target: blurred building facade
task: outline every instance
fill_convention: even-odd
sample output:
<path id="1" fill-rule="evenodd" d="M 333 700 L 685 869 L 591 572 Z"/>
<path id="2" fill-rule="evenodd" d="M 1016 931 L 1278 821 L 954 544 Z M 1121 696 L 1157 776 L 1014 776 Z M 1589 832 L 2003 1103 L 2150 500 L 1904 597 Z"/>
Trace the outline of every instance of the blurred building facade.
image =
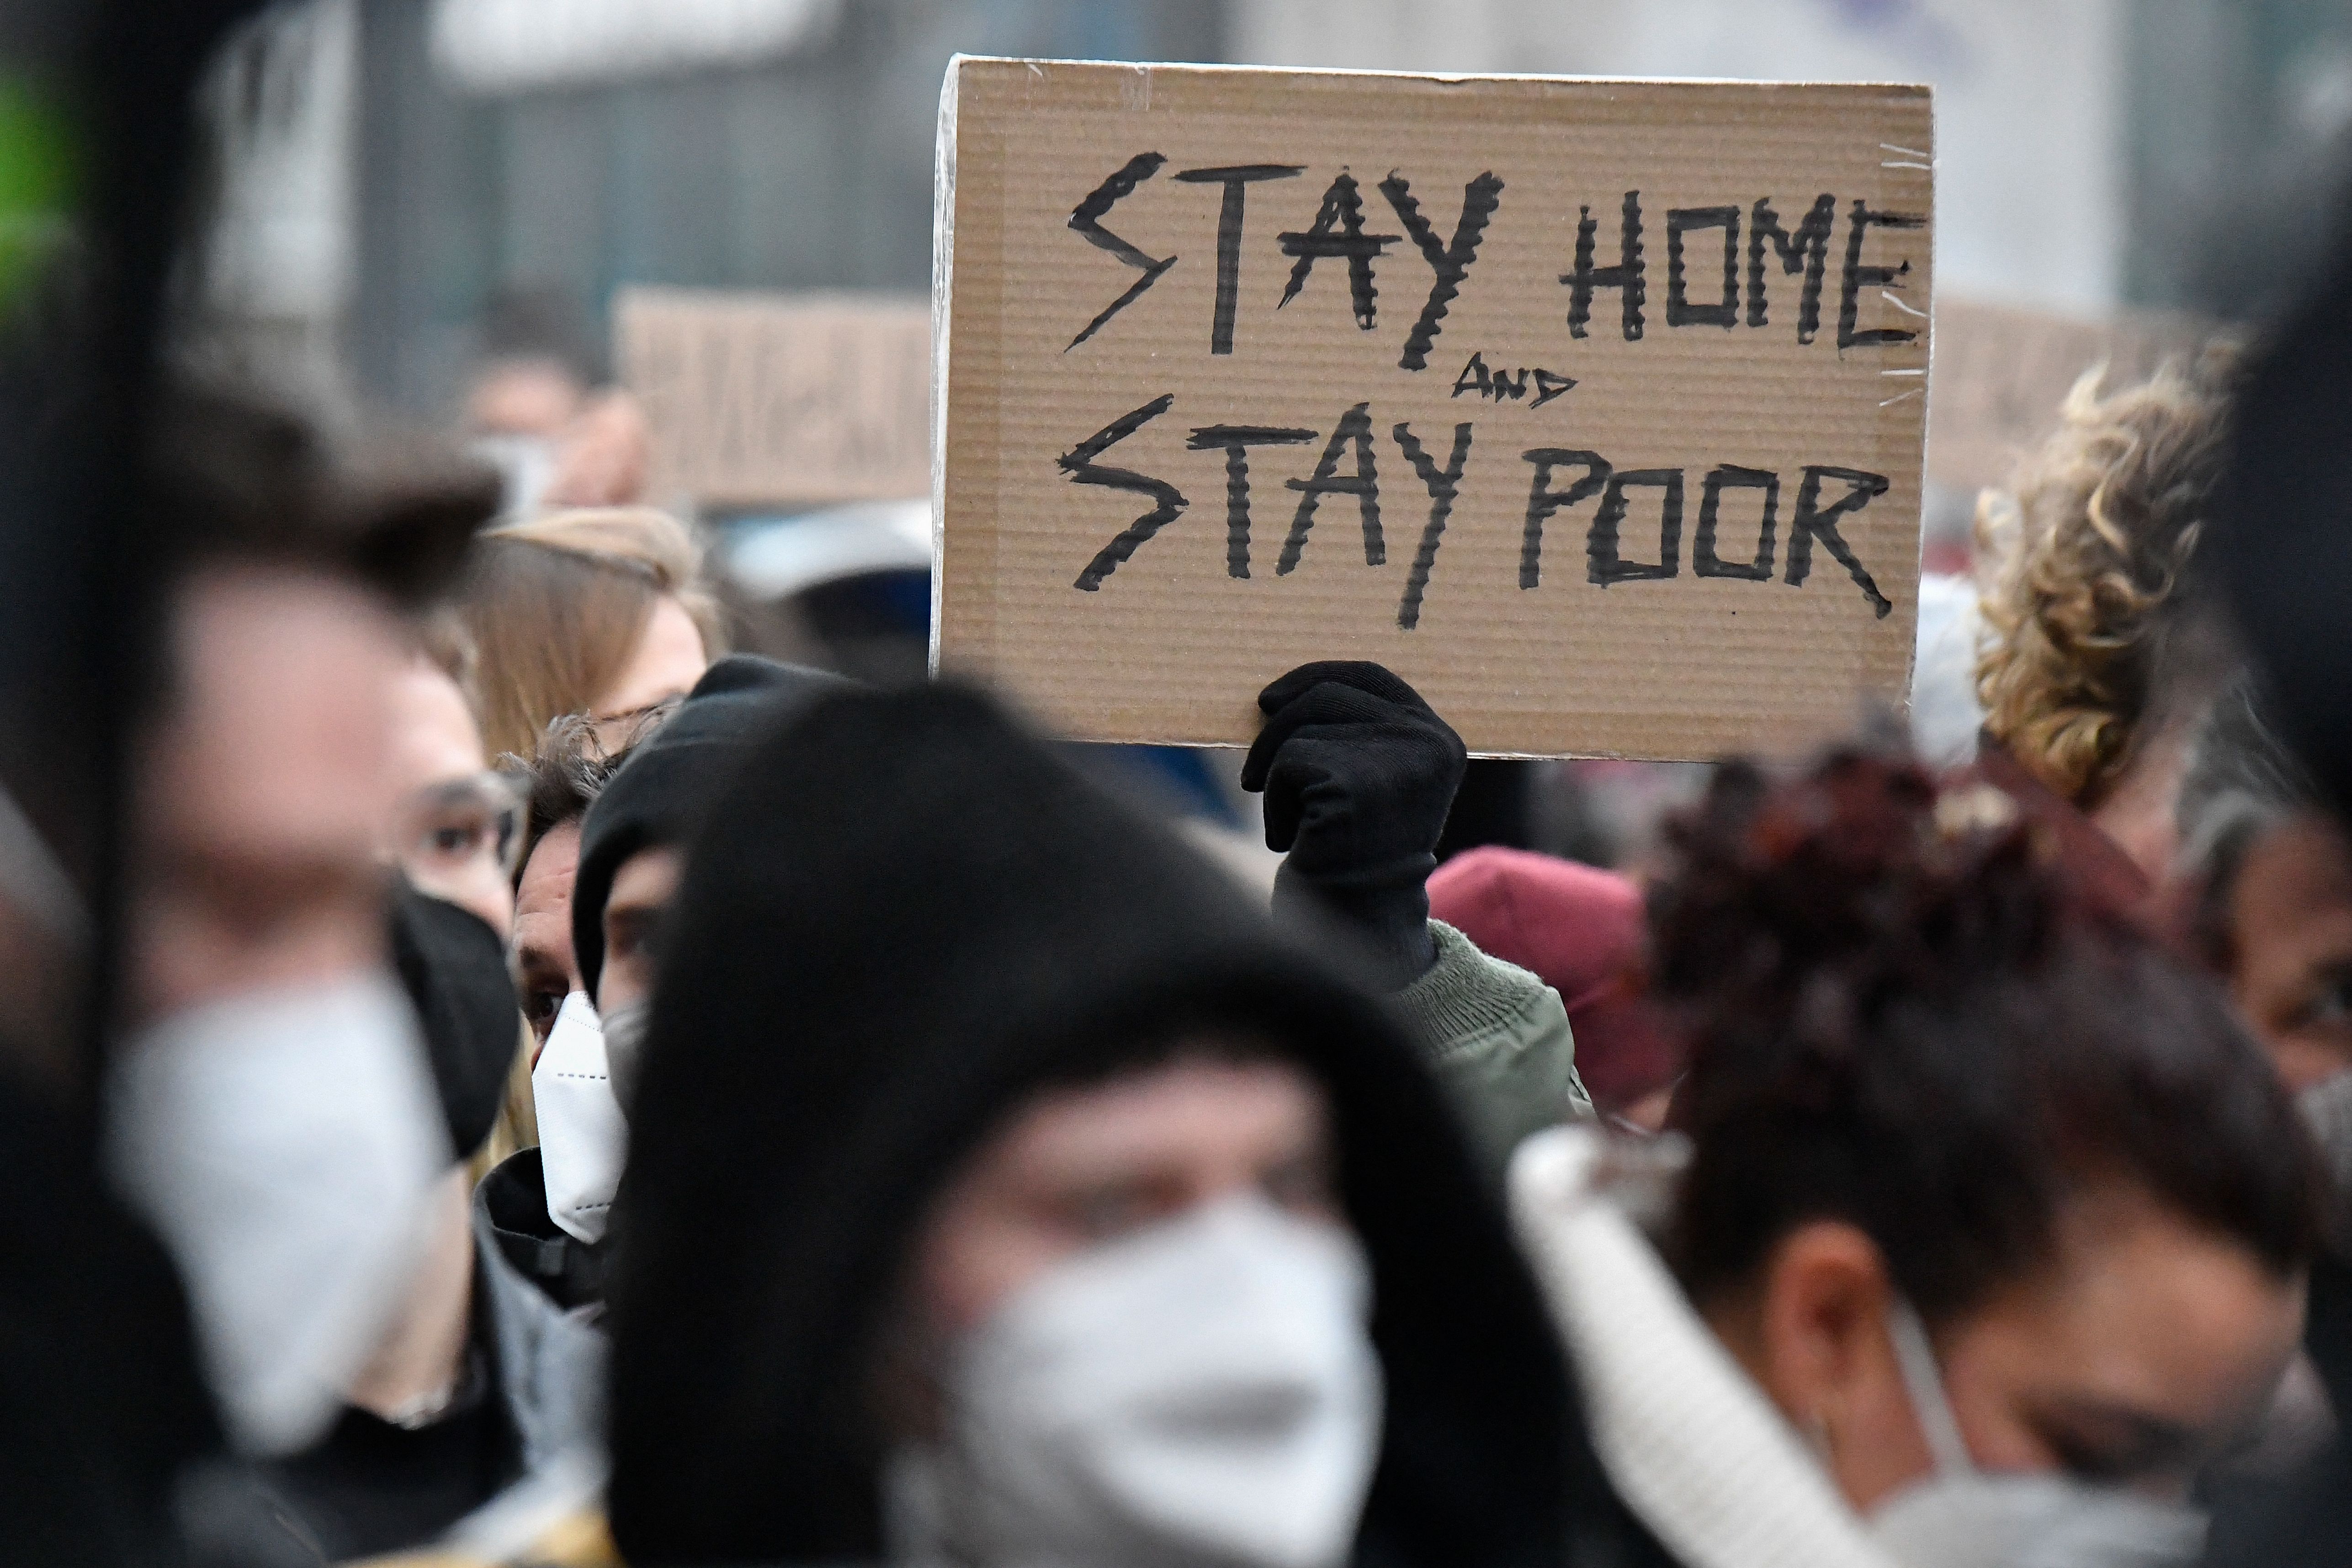
<path id="1" fill-rule="evenodd" d="M 933 133 L 939 85 L 952 52 L 1480 71 L 1928 80 L 1938 88 L 1938 287 L 1958 295 L 2093 317 L 2126 304 L 2250 319 L 2276 303 L 2330 231 L 2352 123 L 2352 8 L 2338 0 L 289 0 L 256 23 L 224 57 L 206 101 L 216 130 L 215 228 L 194 293 L 208 350 L 426 419 L 447 413 L 495 303 L 524 295 L 593 373 L 614 289 L 627 283 L 920 291 L 928 285 Z"/>

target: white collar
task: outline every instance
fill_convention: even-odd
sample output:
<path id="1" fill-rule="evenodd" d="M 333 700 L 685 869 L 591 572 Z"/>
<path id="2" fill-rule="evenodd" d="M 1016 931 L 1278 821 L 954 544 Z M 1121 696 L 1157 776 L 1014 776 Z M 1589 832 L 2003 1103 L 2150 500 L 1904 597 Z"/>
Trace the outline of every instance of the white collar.
<path id="1" fill-rule="evenodd" d="M 1598 1452 L 1621 1496 L 1685 1568 L 1894 1568 L 1787 1423 L 1696 1315 L 1645 1238 L 1596 1181 L 1606 1139 L 1595 1127 L 1564 1126 L 1530 1137 L 1515 1155 L 1510 1174 L 1511 1207 L 1519 1236 L 1548 1295 L 1556 1325 L 1570 1353 Z"/>

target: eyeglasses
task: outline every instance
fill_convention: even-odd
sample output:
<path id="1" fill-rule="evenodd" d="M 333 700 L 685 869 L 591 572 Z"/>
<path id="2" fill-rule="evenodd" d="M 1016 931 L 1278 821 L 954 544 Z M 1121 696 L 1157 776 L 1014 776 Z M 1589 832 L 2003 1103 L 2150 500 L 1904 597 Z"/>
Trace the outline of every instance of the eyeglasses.
<path id="1" fill-rule="evenodd" d="M 680 706 L 684 699 L 683 694 L 675 694 L 640 706 L 611 715 L 591 716 L 588 725 L 601 754 L 610 759 L 643 740 Z"/>
<path id="2" fill-rule="evenodd" d="M 413 881 L 426 884 L 486 862 L 494 864 L 499 875 L 511 879 L 521 850 L 524 805 L 519 784 L 503 774 L 488 770 L 416 790 L 404 802 L 394 841 L 396 854 Z"/>

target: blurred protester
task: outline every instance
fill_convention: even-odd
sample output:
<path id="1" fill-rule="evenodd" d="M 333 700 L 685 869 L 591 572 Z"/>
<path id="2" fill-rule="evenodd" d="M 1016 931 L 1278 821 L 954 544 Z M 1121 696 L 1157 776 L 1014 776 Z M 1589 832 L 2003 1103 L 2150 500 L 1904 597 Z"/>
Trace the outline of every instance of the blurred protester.
<path id="1" fill-rule="evenodd" d="M 1661 995 L 1688 1011 L 1692 1056 L 1673 1119 L 1689 1143 L 1686 1166 L 1584 1128 L 1547 1134 L 1520 1152 L 1513 1196 L 1593 1408 L 1598 1447 L 1622 1492 L 1683 1564 L 2156 1565 L 2195 1562 L 2204 1530 L 2187 1496 L 2201 1465 L 2260 1416 L 2297 1344 L 2304 1271 L 2319 1240 L 2320 1211 L 2309 1145 L 2285 1092 L 2218 995 L 2119 918 L 2084 902 L 2006 798 L 1978 783 L 1939 795 L 1915 768 L 1847 753 L 1779 788 L 1733 766 L 1678 830 L 1679 863 L 1660 898 L 1656 963 Z"/>
<path id="2" fill-rule="evenodd" d="M 687 844 L 751 744 L 799 704 L 848 684 L 838 676 L 749 654 L 735 654 L 716 663 L 673 713 L 635 747 L 587 810 L 582 826 L 571 902 L 572 942 L 582 989 L 593 999 L 602 1023 L 602 1047 L 610 1093 L 624 1111 L 633 1088 L 653 992 L 660 927 L 681 876 Z"/>
<path id="3" fill-rule="evenodd" d="M 2119 908 L 2137 907 L 2168 877 L 2175 847 L 2174 802 L 2190 730 L 2231 664 L 2214 608 L 2189 569 L 2221 469 L 2228 403 L 2223 363 L 2190 372 L 2167 368 L 2147 382 L 2102 396 L 2097 371 L 2079 380 L 2062 408 L 2060 428 L 2022 465 L 2011 497 L 1988 494 L 1979 517 L 1979 558 L 1988 580 L 1979 608 L 1987 636 L 1977 670 L 1985 718 L 1978 768 L 2061 837 L 2069 862 L 2095 895 Z"/>
<path id="4" fill-rule="evenodd" d="M 2326 1157 L 2338 1216 L 2331 1246 L 2313 1269 L 2306 1347 L 2338 1421 L 2352 1409 L 2352 1240 L 2342 1221 L 2352 1209 L 2352 845 L 2302 764 L 2282 744 L 2259 686 L 2246 677 L 2224 693 L 2199 730 L 2180 796 L 2184 921 L 2192 947 L 2226 980 L 2238 1008 L 2299 1103 Z"/>
<path id="5" fill-rule="evenodd" d="M 213 1398 L 202 1377 L 183 1284 L 163 1248 L 115 1196 L 77 1118 L 62 1106 L 16 1015 L 0 1021 L 0 1174 L 24 1197 L 0 1215 L 0 1562 L 116 1568 L 177 1563 L 179 1525 L 172 1507 L 186 1466 L 217 1449 L 221 1440 Z M 77 930 L 47 930 L 18 885 L 0 893 L 44 939 L 36 952 L 52 967 L 46 972 L 23 968 L 26 950 L 9 943 L 10 988 L 19 1005 L 42 979 L 56 981 L 56 994 L 37 998 L 57 1009 L 57 1032 L 71 1039 L 71 994 L 86 977 Z M 54 894 L 72 888 L 55 866 L 40 878 Z M 39 844 L 29 824 L 20 825 L 26 844 Z M 79 898 L 58 906 L 79 917 Z"/>
<path id="6" fill-rule="evenodd" d="M 652 469 L 652 435 L 650 424 L 636 400 L 624 389 L 609 388 L 591 395 L 557 440 L 547 485 L 537 504 L 551 507 L 624 507 L 638 505 L 646 500 Z"/>
<path id="7" fill-rule="evenodd" d="M 2180 793 L 2181 883 L 2189 934 L 2198 951 L 2227 981 L 2242 1015 L 2269 1051 L 2283 1079 L 2298 1092 L 2352 1067 L 2352 847 L 2298 761 L 2278 739 L 2252 684 L 2241 681 L 2220 698 L 2197 732 Z"/>
<path id="8" fill-rule="evenodd" d="M 504 1258 L 462 1158 L 485 1142 L 499 1110 L 518 1035 L 502 943 L 481 919 L 455 904 L 404 888 L 394 907 L 393 948 L 398 973 L 422 1026 L 450 1147 L 461 1155 L 435 1186 L 420 1261 L 393 1295 L 396 1308 L 323 1437 L 300 1452 L 255 1464 L 244 1478 L 259 1506 L 238 1511 L 250 1528 L 207 1542 L 218 1563 L 341 1562 L 441 1542 L 465 1544 L 482 1531 L 507 1537 L 519 1514 L 534 1523 L 552 1522 L 593 1497 L 602 1477 L 604 1343 L 599 1332 L 554 1306 Z"/>
<path id="9" fill-rule="evenodd" d="M 700 552 L 684 524 L 662 512 L 633 508 L 557 512 L 495 530 L 479 540 L 461 601 L 462 613 L 479 651 L 478 676 L 485 738 L 493 751 L 530 756 L 551 723 L 571 714 L 587 714 L 606 750 L 620 750 L 647 715 L 688 691 L 713 658 L 726 652 L 721 612 L 702 579 Z"/>
<path id="10" fill-rule="evenodd" d="M 1592 1112 L 1576 1069 L 1574 1039 L 1559 995 L 1533 973 L 1488 956 L 1454 927 L 1432 919 L 1427 880 L 1436 867 L 1436 850 L 1467 756 L 1458 735 L 1403 681 L 1376 664 L 1320 661 L 1299 666 L 1265 688 L 1258 700 L 1266 720 L 1245 759 L 1240 782 L 1265 796 L 1265 843 L 1286 856 L 1275 877 L 1274 907 L 1277 918 L 1311 932 L 1336 934 L 1350 947 L 1368 982 L 1389 996 L 1436 1065 L 1497 1182 L 1514 1147 L 1528 1134 Z"/>
<path id="11" fill-rule="evenodd" d="M 472 661 L 470 641 L 452 616 L 428 629 L 425 646 L 411 658 L 395 685 L 393 758 L 401 800 L 392 827 L 391 852 L 409 882 L 420 891 L 467 909 L 491 926 L 502 942 L 510 935 L 514 915 L 513 883 L 521 848 L 521 802 L 510 779 L 490 768 L 467 684 Z"/>
<path id="12" fill-rule="evenodd" d="M 2352 480 L 2341 460 L 2352 424 L 2352 234 L 2345 235 L 2327 276 L 2296 313 L 2269 332 L 2242 395 L 2242 417 L 2233 423 L 2229 477 L 2217 504 L 2212 551 L 2241 634 L 2263 674 L 2265 692 L 2282 732 L 2338 815 L 2352 814 L 2352 642 L 2343 635 L 2347 607 L 2352 607 Z"/>
<path id="13" fill-rule="evenodd" d="M 2304 304 L 2265 334 L 2233 423 L 2227 480 L 2218 499 L 2210 547 L 2240 632 L 2260 674 L 2264 721 L 2291 747 L 2314 790 L 2343 823 L 2352 800 L 2352 648 L 2342 633 L 2352 598 L 2352 488 L 2341 456 L 2352 432 L 2352 246 L 2340 236 L 2328 272 Z M 2352 1401 L 2352 1248 L 2339 1229 L 2334 1255 L 2315 1270 L 2307 1343 L 2336 1404 L 2339 1435 L 2273 1502 L 2217 1521 L 2212 1563 L 2277 1568 L 2343 1563 L 2352 1537 L 2352 1449 L 2339 1426 Z M 2305 1105 L 2320 1122 L 2336 1177 L 2340 1216 L 2352 1208 L 2352 1076 L 2337 1074 L 2305 1092 Z"/>
<path id="14" fill-rule="evenodd" d="M 163 1239 L 186 1282 L 203 1365 L 229 1440 L 246 1457 L 283 1456 L 315 1439 L 395 1310 L 450 1150 L 415 1016 L 393 972 L 385 938 L 386 873 L 378 855 L 400 794 L 392 752 L 395 689 L 415 644 L 400 612 L 453 577 L 467 538 L 489 509 L 486 487 L 471 471 L 352 476 L 296 421 L 221 399 L 186 396 L 173 408 L 160 444 L 156 493 L 172 556 L 160 566 L 163 668 L 138 727 L 128 840 L 126 945 L 112 1015 L 121 1035 L 103 1113 L 106 1162 L 117 1187 Z"/>
<path id="15" fill-rule="evenodd" d="M 649 427 L 633 398 L 620 389 L 592 390 L 594 358 L 576 307 L 558 290 L 527 286 L 506 287 L 491 301 L 483 324 L 483 359 L 465 396 L 465 421 L 477 453 L 500 468 L 505 512 L 526 517 L 543 507 L 622 507 L 644 501 L 651 457 Z"/>
<path id="16" fill-rule="evenodd" d="M 633 1121 L 615 1291 L 614 1535 L 632 1563 L 858 1561 L 1329 1567 L 1344 1561 L 1463 1564 L 1633 1561 L 1640 1534 L 1601 1487 L 1536 1293 L 1428 1072 L 1383 1010 L 1280 938 L 1215 869 L 1101 793 L 973 695 L 925 690 L 831 697 L 757 747 L 700 831 L 672 918 Z"/>
<path id="17" fill-rule="evenodd" d="M 1490 846 L 1468 852 L 1441 865 L 1427 883 L 1432 915 L 1460 931 L 1483 952 L 1531 971 L 1559 994 L 1573 1034 L 1576 1070 L 1597 1110 L 1653 1132 L 1662 1125 L 1674 1082 L 1681 1071 L 1682 1053 L 1646 998 L 1645 916 L 1641 891 L 1625 877 L 1537 853 Z"/>

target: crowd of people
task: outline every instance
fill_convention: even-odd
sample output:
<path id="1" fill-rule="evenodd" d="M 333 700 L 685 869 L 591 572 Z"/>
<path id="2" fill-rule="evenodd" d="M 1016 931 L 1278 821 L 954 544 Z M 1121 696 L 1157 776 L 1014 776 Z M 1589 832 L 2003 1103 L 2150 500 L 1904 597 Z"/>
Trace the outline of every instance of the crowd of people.
<path id="1" fill-rule="evenodd" d="M 1259 799 L 1271 890 L 996 694 L 952 679 L 891 690 L 731 648 L 694 525 L 627 500 L 643 457 L 622 408 L 510 373 L 474 416 L 520 443 L 592 434 L 577 461 L 369 467 L 297 415 L 221 392 L 173 392 L 148 432 L 154 643 L 121 756 L 121 910 L 93 919 L 26 821 L 0 795 L 0 1042 L 35 1041 L 49 993 L 86 981 L 106 1040 L 86 1160 L 5 1054 L 0 1148 L 22 1168 L 72 1173 L 0 1225 L 0 1543 L 6 1561 L 186 1565 L 888 1563 L 906 1568 L 2230 1568 L 2352 1560 L 2352 769 L 2334 625 L 2352 575 L 2328 439 L 2302 425 L 2352 334 L 2344 286 L 2259 350 L 2110 386 L 2094 371 L 1979 518 L 1973 754 L 1926 762 L 1874 727 L 1806 758 L 1723 759 L 1633 875 L 1494 845 L 1438 858 L 1469 758 L 1446 718 L 1388 668 L 1348 661 L 1268 671 L 1239 785 Z"/>
<path id="2" fill-rule="evenodd" d="M 498 509 L 496 483 L 459 466 L 376 493 L 298 419 L 214 394 L 175 400 L 152 462 L 180 526 L 163 590 L 163 663 L 137 725 L 118 1014 L 89 1239 L 122 1297 L 107 1325 L 137 1352 L 56 1454 L 59 1528 L 109 1527 L 196 1565 L 376 1560 L 1330 1568 L 1341 1563 L 2084 1565 L 2334 1560 L 2352 1338 L 2340 1200 L 2352 1170 L 2352 845 L 2199 559 L 2224 505 L 2237 367 L 2220 363 L 2115 390 L 2087 381 L 1982 526 L 1984 731 L 1972 763 L 1937 771 L 1866 736 L 1804 761 L 1722 762 L 1641 881 L 1499 846 L 1435 858 L 1467 755 L 1444 716 L 1380 665 L 1326 662 L 1272 674 L 1243 776 L 1280 862 L 1269 900 L 994 695 L 954 684 L 887 691 L 729 648 L 691 528 L 646 507 Z"/>

